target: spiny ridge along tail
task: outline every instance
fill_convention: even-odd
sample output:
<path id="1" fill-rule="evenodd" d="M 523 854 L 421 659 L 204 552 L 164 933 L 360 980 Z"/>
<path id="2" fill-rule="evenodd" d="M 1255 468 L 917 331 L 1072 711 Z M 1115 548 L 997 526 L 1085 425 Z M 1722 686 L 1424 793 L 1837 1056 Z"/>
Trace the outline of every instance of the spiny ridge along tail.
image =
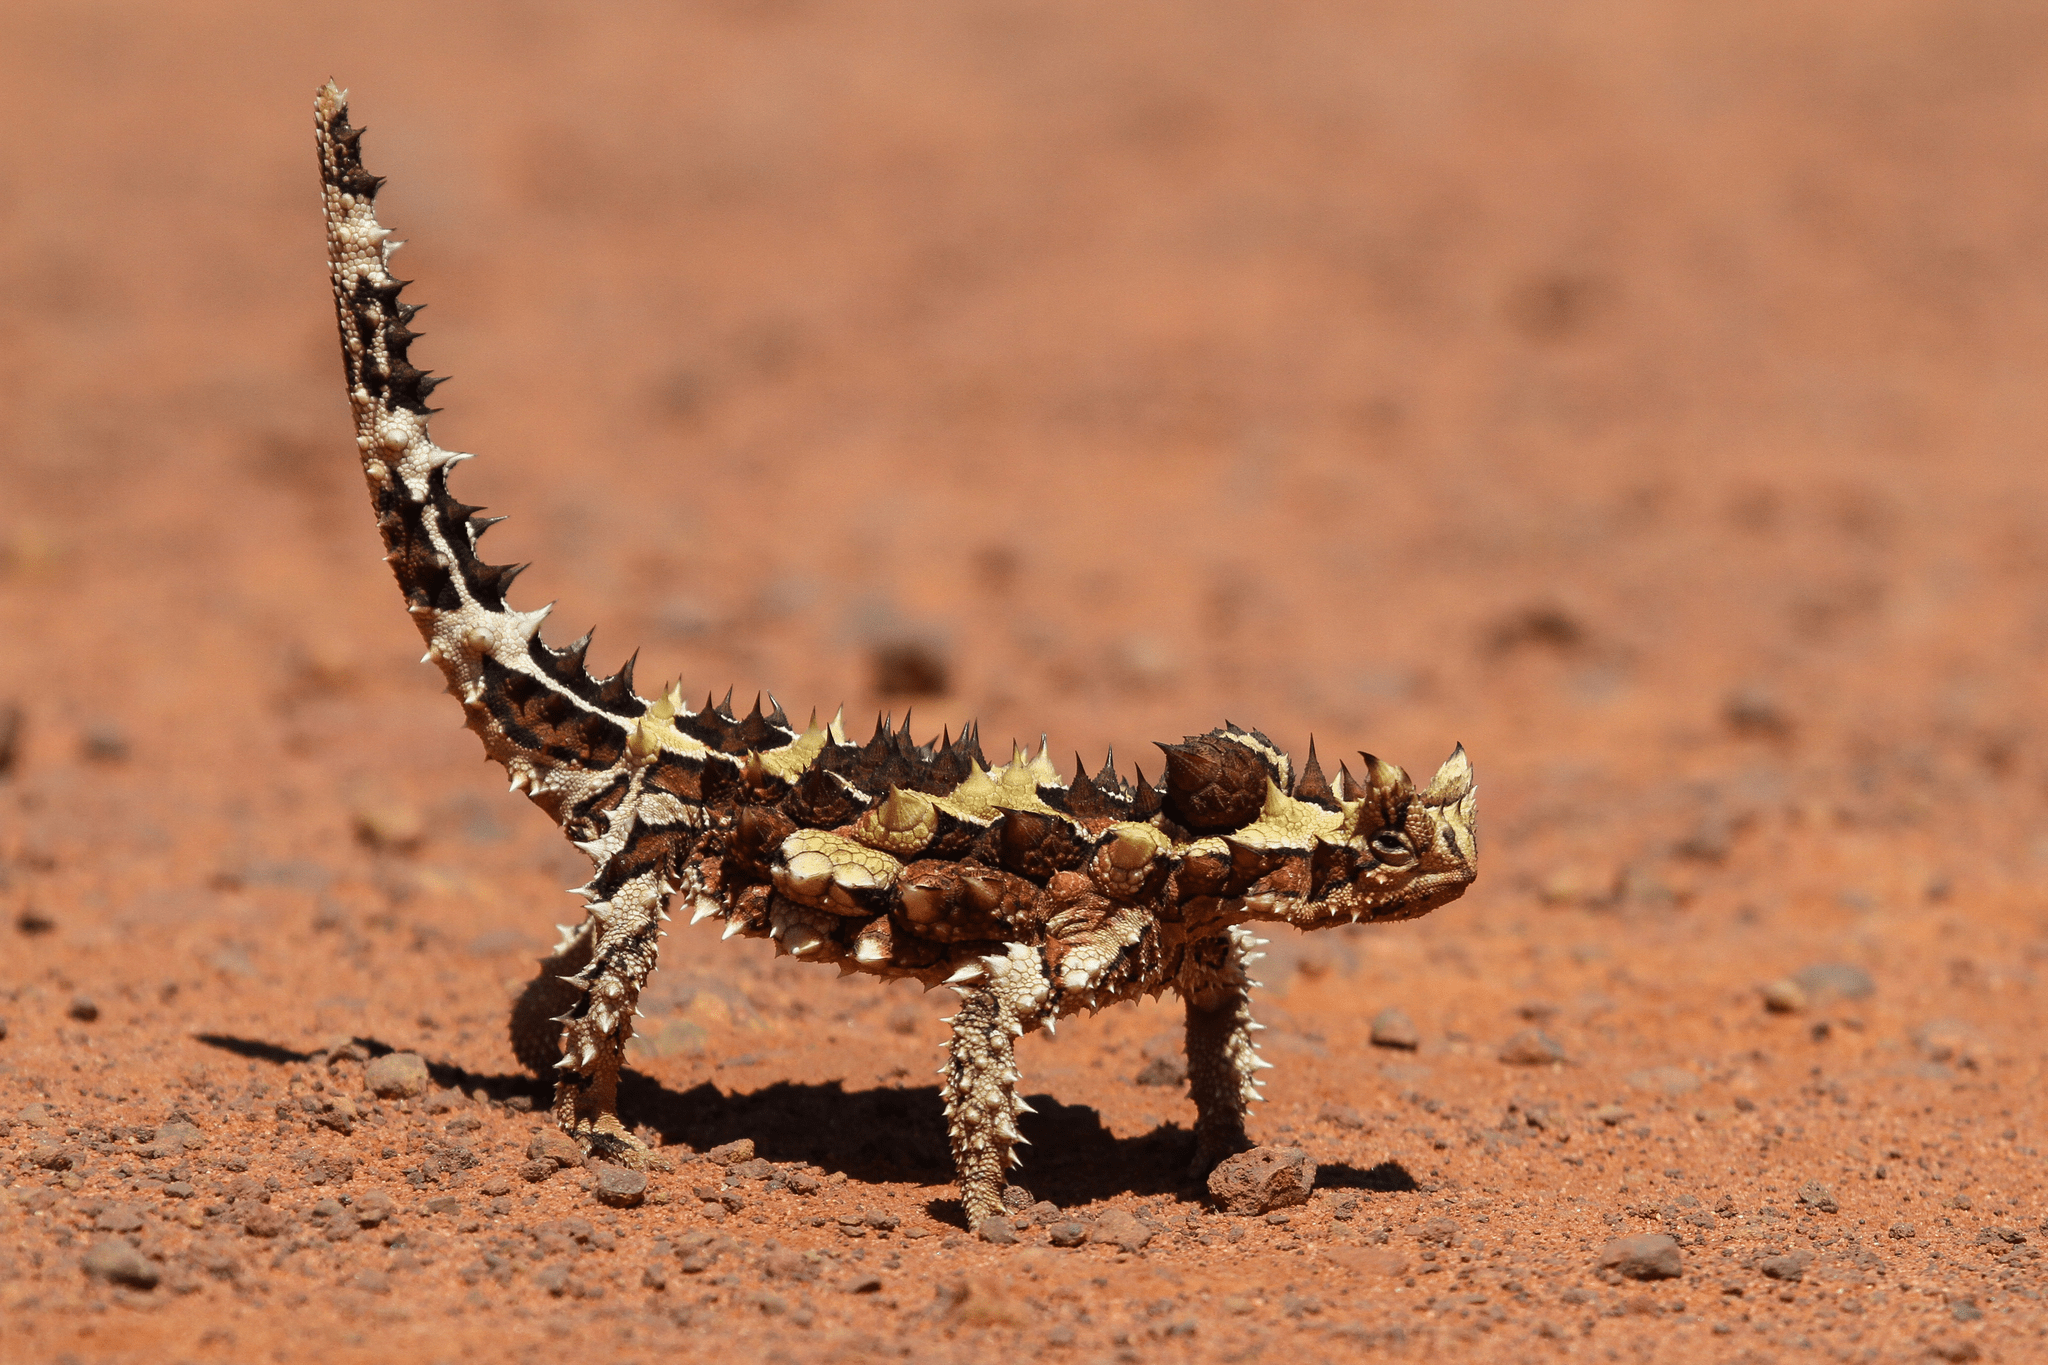
<path id="1" fill-rule="evenodd" d="M 362 131 L 349 125 L 346 95 L 330 81 L 316 97 L 316 122 L 332 283 L 357 444 L 388 559 L 421 634 L 489 754 L 512 771 L 514 788 L 523 789 L 560 821 L 586 786 L 619 765 L 636 720 L 648 706 L 633 690 L 631 661 L 612 678 L 593 677 L 585 667 L 589 635 L 562 651 L 548 647 L 539 636 L 548 608 L 523 613 L 508 606 L 505 593 L 524 565 L 487 565 L 475 552 L 481 536 L 497 519 L 482 519 L 449 492 L 449 471 L 468 456 L 439 449 L 429 437 L 427 397 L 441 381 L 413 365 L 409 355 L 417 306 L 399 301 L 404 282 L 389 273 L 390 256 L 399 244 L 377 220 L 373 203 L 383 180 L 364 170 L 359 149 Z"/>

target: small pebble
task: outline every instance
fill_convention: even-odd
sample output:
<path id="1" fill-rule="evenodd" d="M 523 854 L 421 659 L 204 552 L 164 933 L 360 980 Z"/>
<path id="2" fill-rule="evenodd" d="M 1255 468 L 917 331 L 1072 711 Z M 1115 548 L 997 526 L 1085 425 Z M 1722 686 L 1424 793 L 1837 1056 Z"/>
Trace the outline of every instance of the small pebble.
<path id="1" fill-rule="evenodd" d="M 981 1220 L 976 1228 L 976 1233 L 983 1241 L 1000 1245 L 1013 1245 L 1019 1240 L 1009 1218 L 999 1215 L 992 1215 Z"/>
<path id="2" fill-rule="evenodd" d="M 1917 1234 L 1917 1230 L 1914 1224 L 1902 1221 L 1893 1223 L 1888 1230 L 1889 1236 L 1894 1239 L 1907 1240 L 1915 1238 Z"/>
<path id="3" fill-rule="evenodd" d="M 1390 1007 L 1381 1010 L 1373 1017 L 1369 1041 L 1375 1046 L 1412 1051 L 1418 1049 L 1421 1041 L 1419 1030 L 1411 1018 L 1399 1008 Z"/>
<path id="4" fill-rule="evenodd" d="M 380 1099 L 415 1098 L 425 1093 L 429 1083 L 429 1074 L 424 1060 L 416 1053 L 398 1051 L 373 1059 L 364 1067 L 364 1085 Z"/>
<path id="5" fill-rule="evenodd" d="M 1681 1251 L 1675 1239 L 1665 1234 L 1633 1234 L 1610 1240 L 1601 1250 L 1596 1264 L 1604 1270 L 1610 1270 L 1625 1278 L 1642 1281 L 1679 1278 L 1683 1270 Z"/>
<path id="6" fill-rule="evenodd" d="M 70 1018 L 83 1022 L 92 1022 L 98 1019 L 100 1011 L 96 1003 L 87 996 L 77 995 L 70 1001 L 67 1011 Z"/>
<path id="7" fill-rule="evenodd" d="M 1870 973 L 1861 967 L 1845 963 L 1828 963 L 1809 966 L 1796 974 L 1794 980 L 1814 1000 L 1833 998 L 1848 1000 L 1867 999 L 1875 993 L 1876 985 Z"/>
<path id="8" fill-rule="evenodd" d="M 1813 1253 L 1802 1250 L 1764 1258 L 1758 1261 L 1758 1269 L 1768 1278 L 1791 1283 L 1796 1283 L 1802 1280 L 1804 1272 L 1813 1260 Z"/>
<path id="9" fill-rule="evenodd" d="M 1530 1028 L 1518 1031 L 1503 1044 L 1499 1053 L 1499 1060 L 1508 1065 L 1539 1066 L 1560 1063 L 1565 1060 L 1565 1052 L 1561 1043 L 1541 1029 Z"/>
<path id="10" fill-rule="evenodd" d="M 606 1165 L 599 1168 L 594 1192 L 599 1201 L 614 1207 L 633 1207 L 643 1202 L 649 1181 L 644 1172 L 622 1167 Z"/>
<path id="11" fill-rule="evenodd" d="M 1301 1148 L 1262 1146 L 1223 1160 L 1208 1176 L 1208 1190 L 1226 1212 L 1241 1215 L 1260 1215 L 1309 1202 L 1318 1166 Z"/>
<path id="12" fill-rule="evenodd" d="M 85 1253 L 80 1265 L 86 1274 L 113 1284 L 136 1289 L 151 1290 L 159 1283 L 160 1273 L 154 1263 L 126 1242 L 116 1238 L 96 1243 Z"/>
<path id="13" fill-rule="evenodd" d="M 1833 1214 L 1839 1212 L 1839 1205 L 1835 1197 L 1827 1186 L 1817 1181 L 1809 1181 L 1802 1185 L 1797 1194 L 1797 1201 L 1821 1212 Z"/>
<path id="14" fill-rule="evenodd" d="M 705 1160 L 721 1166 L 729 1166 L 755 1158 L 755 1144 L 751 1138 L 743 1138 L 711 1148 L 703 1154 Z"/>
<path id="15" fill-rule="evenodd" d="M 1766 984 L 1760 990 L 1763 1002 L 1767 1010 L 1774 1013 L 1792 1014 L 1802 1011 L 1808 1006 L 1808 994 L 1796 981 L 1789 978 L 1782 978 Z"/>
<path id="16" fill-rule="evenodd" d="M 1088 1238 L 1088 1226 L 1075 1220 L 1050 1225 L 1047 1230 L 1049 1243 L 1054 1247 L 1067 1248 L 1081 1246 Z"/>
<path id="17" fill-rule="evenodd" d="M 1097 1218 L 1088 1231 L 1088 1240 L 1095 1243 L 1106 1243 L 1115 1245 L 1124 1252 L 1133 1253 L 1143 1249 L 1155 1235 L 1155 1229 L 1124 1210 L 1112 1208 Z"/>
<path id="18" fill-rule="evenodd" d="M 140 1209 L 130 1204 L 110 1204 L 102 1207 L 96 1217 L 94 1225 L 97 1230 L 118 1233 L 137 1232 L 145 1226 L 145 1219 Z"/>

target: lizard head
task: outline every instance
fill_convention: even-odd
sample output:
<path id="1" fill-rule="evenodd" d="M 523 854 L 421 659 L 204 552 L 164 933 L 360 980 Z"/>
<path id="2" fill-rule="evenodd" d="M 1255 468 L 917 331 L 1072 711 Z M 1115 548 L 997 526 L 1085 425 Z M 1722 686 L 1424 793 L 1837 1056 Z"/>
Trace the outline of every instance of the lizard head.
<path id="1" fill-rule="evenodd" d="M 1392 921 L 1419 917 L 1459 897 L 1476 878 L 1476 787 L 1470 762 L 1460 745 L 1438 770 L 1428 787 L 1418 790 L 1403 768 L 1367 754 L 1363 783 L 1345 774 L 1333 796 L 1342 820 L 1337 829 L 1318 838 L 1309 859 L 1307 896 L 1272 899 L 1272 917 L 1306 930 L 1347 923 Z"/>
<path id="2" fill-rule="evenodd" d="M 1460 744 L 1440 767 L 1427 788 L 1417 792 L 1404 770 L 1365 754 L 1370 788 L 1352 846 L 1361 859 L 1351 887 L 1361 902 L 1359 919 L 1377 921 L 1416 918 L 1459 897 L 1476 878 L 1476 787 L 1470 761 Z"/>

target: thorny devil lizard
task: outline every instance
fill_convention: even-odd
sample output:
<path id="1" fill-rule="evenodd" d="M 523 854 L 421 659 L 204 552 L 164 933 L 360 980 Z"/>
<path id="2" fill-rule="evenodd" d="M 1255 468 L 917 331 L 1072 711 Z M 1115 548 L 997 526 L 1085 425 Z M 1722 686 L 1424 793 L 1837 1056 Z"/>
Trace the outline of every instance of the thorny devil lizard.
<path id="1" fill-rule="evenodd" d="M 388 268 L 395 243 L 373 214 L 380 179 L 365 172 L 343 92 L 329 82 L 315 101 L 331 274 L 357 444 L 379 528 L 408 609 L 486 751 L 594 863 L 583 921 L 564 936 L 512 1011 L 511 1043 L 524 1066 L 555 1077 L 554 1118 L 595 1156 L 641 1168 L 667 1165 L 620 1123 L 616 1088 L 638 996 L 654 967 L 671 896 L 731 936 L 767 937 L 795 958 L 959 991 L 942 1091 L 968 1227 L 999 1212 L 1021 1113 L 1015 1039 L 1064 1015 L 1171 989 L 1183 997 L 1199 1174 L 1246 1145 L 1246 1109 L 1259 1096 L 1248 968 L 1259 955 L 1247 922 L 1277 921 L 1303 929 L 1414 918 L 1458 897 L 1475 878 L 1476 787 L 1461 746 L 1420 791 L 1400 767 L 1364 754 L 1364 779 L 1323 774 L 1312 749 L 1300 770 L 1261 733 L 1226 726 L 1164 749 L 1164 786 L 1123 780 L 1113 763 L 1063 782 L 1043 750 L 989 766 L 973 728 L 922 746 L 884 719 L 866 745 L 849 742 L 838 721 L 796 729 L 778 707 L 737 717 L 728 702 L 691 711 L 675 687 L 649 703 L 633 691 L 630 666 L 598 679 L 584 667 L 589 638 L 557 651 L 538 634 L 548 610 L 515 611 L 505 596 L 520 567 L 484 564 L 475 547 L 490 523 L 451 495 L 448 474 L 466 455 L 440 450 L 427 435 L 432 378 L 409 361 L 414 312 Z"/>

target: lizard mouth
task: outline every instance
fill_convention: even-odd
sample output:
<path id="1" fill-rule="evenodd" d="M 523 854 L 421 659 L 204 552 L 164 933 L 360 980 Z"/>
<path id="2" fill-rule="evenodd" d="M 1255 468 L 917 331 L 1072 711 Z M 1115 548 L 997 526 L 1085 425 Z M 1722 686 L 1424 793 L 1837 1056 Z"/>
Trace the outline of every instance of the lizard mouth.
<path id="1" fill-rule="evenodd" d="M 1360 922 L 1390 922 L 1418 918 L 1458 898 L 1476 878 L 1476 870 L 1468 867 L 1417 877 L 1404 891 L 1400 900 L 1361 918 Z"/>

